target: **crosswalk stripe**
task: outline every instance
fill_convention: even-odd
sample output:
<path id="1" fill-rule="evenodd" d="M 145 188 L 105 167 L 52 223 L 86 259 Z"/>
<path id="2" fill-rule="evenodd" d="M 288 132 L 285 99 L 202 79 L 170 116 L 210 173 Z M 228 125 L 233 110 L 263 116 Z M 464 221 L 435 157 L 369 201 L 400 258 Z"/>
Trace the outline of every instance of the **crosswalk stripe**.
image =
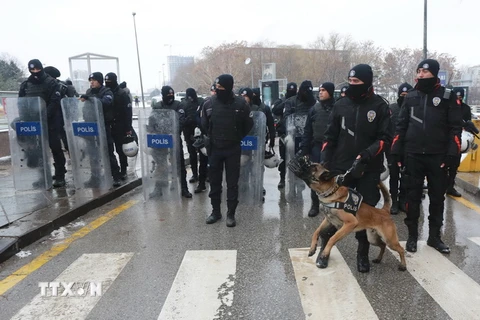
<path id="1" fill-rule="evenodd" d="M 417 252 L 412 254 L 407 253 L 406 257 L 407 261 L 407 270 L 416 280 L 445 311 L 452 319 L 477 319 L 480 314 L 480 285 L 473 280 L 444 256 L 433 248 L 427 246 L 425 241 L 418 241 L 417 246 Z M 398 254 L 394 253 L 394 256 L 399 260 Z M 405 240 L 400 244 L 405 247 Z"/>
<path id="2" fill-rule="evenodd" d="M 237 250 L 203 250 L 201 251 L 187 251 L 184 257 L 158 319 L 160 320 L 205 319 L 221 319 L 225 314 L 225 308 L 231 306 L 233 301 L 233 287 L 235 279 Z"/>
<path id="3" fill-rule="evenodd" d="M 47 295 L 38 294 L 31 302 L 20 310 L 11 320 L 46 319 L 66 319 L 85 319 L 98 301 L 111 285 L 134 254 L 132 253 L 109 253 L 105 254 L 84 254 L 75 261 L 56 278 L 53 282 L 59 282 L 80 284 L 81 283 L 86 284 L 92 282 L 101 283 L 101 291 L 97 292 L 98 294 L 91 296 L 87 287 L 84 295 L 77 290 L 85 287 L 73 287 L 73 296 L 61 296 L 61 290 L 59 290 L 57 296 L 53 296 L 50 289 L 46 290 Z"/>
<path id="4" fill-rule="evenodd" d="M 469 237 L 471 238 L 467 238 L 470 240 L 480 246 L 480 237 Z"/>
<path id="5" fill-rule="evenodd" d="M 307 319 L 378 319 L 377 316 L 348 266 L 340 253 L 335 246 L 331 251 L 328 268 L 324 269 L 317 268 L 315 264 L 316 254 L 312 257 L 308 257 L 308 248 L 289 249 L 289 251 L 301 300 L 302 306 Z"/>

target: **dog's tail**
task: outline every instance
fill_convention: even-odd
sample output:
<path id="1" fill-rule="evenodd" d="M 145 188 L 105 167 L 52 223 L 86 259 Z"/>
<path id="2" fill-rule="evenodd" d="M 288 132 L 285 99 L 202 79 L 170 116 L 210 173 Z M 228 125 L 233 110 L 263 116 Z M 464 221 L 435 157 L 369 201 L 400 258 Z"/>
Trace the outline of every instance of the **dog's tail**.
<path id="1" fill-rule="evenodd" d="M 384 205 L 382 209 L 385 210 L 389 212 L 392 204 L 391 195 L 390 197 L 389 191 L 383 183 L 381 180 L 378 185 L 378 187 L 380 190 L 384 199 Z"/>

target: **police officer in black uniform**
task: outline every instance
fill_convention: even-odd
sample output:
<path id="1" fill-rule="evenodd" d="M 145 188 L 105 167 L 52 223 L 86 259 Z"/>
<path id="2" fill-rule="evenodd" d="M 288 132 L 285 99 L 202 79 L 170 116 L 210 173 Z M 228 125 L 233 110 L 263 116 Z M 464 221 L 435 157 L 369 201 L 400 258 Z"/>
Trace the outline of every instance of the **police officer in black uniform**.
<path id="1" fill-rule="evenodd" d="M 210 139 L 209 156 L 210 197 L 213 210 L 209 217 L 207 218 L 206 223 L 211 224 L 221 219 L 222 215 L 220 210 L 222 189 L 223 167 L 225 165 L 227 188 L 227 218 L 226 223 L 227 227 L 233 227 L 236 225 L 235 212 L 238 202 L 238 182 L 240 171 L 241 141 L 248 133 L 252 129 L 254 124 L 251 111 L 249 106 L 243 97 L 234 96 L 233 90 L 234 78 L 228 74 L 222 74 L 216 80 L 216 94 L 206 101 L 203 107 L 202 114 L 202 125 L 204 132 L 208 133 Z"/>
<path id="2" fill-rule="evenodd" d="M 194 131 L 197 126 L 196 116 L 199 105 L 199 101 L 196 92 L 193 88 L 187 88 L 185 100 L 182 101 L 182 108 L 185 112 L 185 123 L 183 129 L 183 133 L 185 141 L 186 141 L 190 159 L 190 164 L 192 171 L 192 176 L 189 182 L 194 183 L 199 180 L 198 171 L 198 160 L 197 151 L 195 147 L 193 147 L 193 142 Z"/>
<path id="3" fill-rule="evenodd" d="M 380 198 L 380 193 L 377 186 L 380 180 L 380 175 L 383 167 L 384 151 L 391 143 L 392 135 L 390 124 L 390 112 L 387 101 L 373 92 L 373 73 L 371 67 L 365 64 L 360 64 L 350 69 L 348 77 L 349 85 L 344 98 L 340 99 L 335 103 L 325 135 L 325 140 L 322 152 L 322 161 L 329 170 L 336 170 L 344 172 L 351 168 L 350 173 L 345 177 L 344 185 L 357 190 L 363 197 L 363 202 L 375 207 Z M 369 272 L 370 266 L 368 257 L 369 245 L 365 231 L 360 231 L 355 233 L 358 241 L 357 258 L 357 271 L 362 272 Z M 320 236 L 322 240 L 322 248 L 335 231 L 335 227 L 322 231 Z M 317 259 L 317 266 L 323 268 L 327 266 L 328 260 L 320 259 L 320 253 Z"/>
<path id="4" fill-rule="evenodd" d="M 152 107 L 152 109 L 168 109 L 173 110 L 177 112 L 179 116 L 180 134 L 182 132 L 185 121 L 185 112 L 182 108 L 181 103 L 174 98 L 174 91 L 172 87 L 168 86 L 163 86 L 161 90 L 162 100 L 156 103 Z M 186 177 L 186 170 L 184 157 L 183 152 L 183 143 L 180 135 L 179 138 L 179 152 L 181 177 L 180 176 L 181 184 L 181 195 L 186 198 L 192 198 L 192 194 L 189 192 Z"/>
<path id="5" fill-rule="evenodd" d="M 60 87 L 57 81 L 46 73 L 41 62 L 37 59 L 29 60 L 28 67 L 30 74 L 27 80 L 20 84 L 19 97 L 40 97 L 45 101 L 47 109 L 47 118 L 49 145 L 53 156 L 55 172 L 53 187 L 61 187 L 65 186 L 66 161 L 61 144 L 61 135 L 63 119 L 61 111 L 60 102 L 62 95 L 60 92 Z M 33 154 L 27 157 L 40 157 L 42 156 Z"/>
<path id="6" fill-rule="evenodd" d="M 85 94 L 80 96 L 80 101 L 85 101 L 92 97 L 94 97 L 100 100 L 102 104 L 106 135 L 109 158 L 111 169 L 111 173 L 114 180 L 113 184 L 115 187 L 120 186 L 120 171 L 117 160 L 114 154 L 114 142 L 111 129 L 114 120 L 113 97 L 113 93 L 111 89 L 103 85 L 104 78 L 102 72 L 93 72 L 89 77 L 90 87 Z M 99 179 L 93 171 L 92 173 L 92 177 L 86 184 L 87 187 L 93 187 L 98 183 L 95 181 Z M 84 111 L 84 116 L 89 112 Z"/>
<path id="7" fill-rule="evenodd" d="M 455 180 L 458 168 L 460 164 L 461 154 L 459 154 L 456 159 L 455 163 L 449 170 L 448 174 L 447 189 L 446 194 L 456 197 L 461 197 L 461 195 L 455 188 Z M 463 125 L 465 127 L 466 122 L 472 120 L 471 110 L 470 106 L 469 106 L 463 102 L 463 97 L 464 99 L 465 92 L 463 88 L 454 88 L 454 93 L 456 97 L 456 103 L 460 106 L 462 115 Z"/>
<path id="8" fill-rule="evenodd" d="M 453 167 L 460 152 L 462 119 L 461 108 L 456 102 L 453 94 L 439 84 L 438 74 L 440 67 L 438 61 L 431 59 L 426 59 L 417 66 L 417 83 L 414 90 L 408 92 L 402 106 L 392 145 L 392 152 L 398 165 L 405 164 L 405 172 L 402 176 L 407 189 L 407 216 L 405 220 L 409 234 L 405 249 L 410 252 L 417 252 L 418 224 L 423 183 L 426 175 L 428 182 L 428 193 L 430 201 L 429 210 L 429 236 L 426 244 L 443 253 L 449 253 L 450 249 L 441 239 L 440 234 L 443 221 L 444 203 L 448 170 Z"/>
<path id="9" fill-rule="evenodd" d="M 279 138 L 279 150 L 280 156 L 284 161 L 280 164 L 278 168 L 280 175 L 280 181 L 278 185 L 279 190 L 285 188 L 285 162 L 286 156 L 285 154 L 286 150 L 284 141 L 286 133 L 286 129 L 284 123 L 285 119 L 283 115 L 284 114 L 285 104 L 286 100 L 297 95 L 297 84 L 293 82 L 287 83 L 287 88 L 286 93 L 284 97 L 278 100 L 273 104 L 272 113 L 279 118 L 279 122 L 277 123 L 276 128 Z"/>
<path id="10" fill-rule="evenodd" d="M 305 127 L 301 145 L 303 155 L 309 155 L 311 160 L 317 163 L 321 163 L 321 152 L 324 138 L 324 134 L 327 128 L 329 121 L 329 117 L 332 111 L 335 102 L 334 95 L 334 84 L 330 82 L 325 82 L 320 85 L 319 90 L 319 101 L 310 109 Z M 311 196 L 312 204 L 308 214 L 309 217 L 316 217 L 319 213 L 319 200 L 315 191 L 311 190 Z"/>
<path id="11" fill-rule="evenodd" d="M 126 156 L 123 151 L 122 146 L 126 141 L 127 139 L 133 141 L 132 134 L 132 107 L 130 99 L 126 91 L 120 87 L 117 81 L 117 75 L 112 72 L 105 74 L 105 86 L 111 89 L 113 93 L 113 110 L 114 116 L 111 129 L 116 153 L 118 154 L 120 162 L 120 179 L 125 180 L 127 176 L 128 161 Z"/>
<path id="12" fill-rule="evenodd" d="M 400 176 L 400 169 L 395 162 L 393 156 L 391 155 L 390 148 L 386 148 L 385 152 L 387 159 L 389 170 L 389 189 L 392 200 L 392 205 L 390 211 L 390 213 L 395 215 L 399 213 L 399 210 L 405 211 L 405 200 L 406 192 L 405 187 L 401 185 L 399 188 Z M 405 97 L 410 89 L 414 89 L 411 85 L 407 83 L 402 83 L 398 88 L 398 95 L 397 102 L 390 105 L 391 115 L 391 125 L 392 135 L 394 134 L 395 130 L 398 120 L 399 113 Z"/>
<path id="13" fill-rule="evenodd" d="M 346 96 L 346 94 L 345 93 L 348 88 L 348 86 L 343 86 L 340 90 L 340 95 L 338 99 L 337 100 L 342 98 Z"/>

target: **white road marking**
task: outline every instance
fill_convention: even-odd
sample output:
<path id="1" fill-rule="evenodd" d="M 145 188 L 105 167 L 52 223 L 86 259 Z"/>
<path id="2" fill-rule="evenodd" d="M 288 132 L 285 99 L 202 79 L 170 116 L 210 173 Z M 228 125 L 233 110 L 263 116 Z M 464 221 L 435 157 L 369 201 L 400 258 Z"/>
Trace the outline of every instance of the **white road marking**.
<path id="1" fill-rule="evenodd" d="M 85 319 L 96 304 L 101 298 L 134 254 L 132 253 L 107 253 L 103 254 L 84 254 L 75 261 L 54 280 L 45 279 L 46 282 L 60 282 L 69 283 L 74 282 L 75 284 L 93 282 L 97 283 L 101 282 L 101 295 L 91 296 L 87 289 L 84 296 L 61 296 L 61 290 L 59 290 L 58 296 L 52 296 L 51 290 L 47 288 L 47 296 L 42 296 L 40 293 L 33 298 L 31 302 L 20 310 L 12 319 L 24 320 L 31 319 L 43 319 L 47 320 L 52 319 L 63 319 L 67 320 L 76 319 Z M 78 291 L 75 286 L 72 294 L 77 295 Z M 39 286 L 38 291 L 42 291 Z"/>
<path id="2" fill-rule="evenodd" d="M 231 306 L 233 301 L 233 287 L 235 280 L 237 250 L 203 250 L 201 251 L 187 251 L 181 264 L 164 305 L 158 319 L 162 320 L 201 319 L 221 319 L 225 314 L 225 308 Z"/>
<path id="3" fill-rule="evenodd" d="M 470 237 L 472 238 L 467 238 L 470 240 L 480 246 L 480 237 Z"/>
<path id="4" fill-rule="evenodd" d="M 313 257 L 308 257 L 308 248 L 289 249 L 289 251 L 304 312 L 307 319 L 378 319 L 377 316 L 358 283 L 342 256 L 335 246 L 331 252 L 328 267 L 324 269 L 320 269 L 316 267 L 315 262 L 318 251 Z"/>
<path id="5" fill-rule="evenodd" d="M 417 241 L 417 253 L 407 253 L 406 257 L 407 263 L 407 270 L 430 295 L 445 311 L 452 319 L 478 319 L 480 312 L 480 285 L 473 280 L 444 256 L 433 248 L 427 246 L 425 241 Z M 394 256 L 399 260 L 398 254 L 394 253 Z M 405 241 L 402 241 L 400 245 L 405 246 Z"/>

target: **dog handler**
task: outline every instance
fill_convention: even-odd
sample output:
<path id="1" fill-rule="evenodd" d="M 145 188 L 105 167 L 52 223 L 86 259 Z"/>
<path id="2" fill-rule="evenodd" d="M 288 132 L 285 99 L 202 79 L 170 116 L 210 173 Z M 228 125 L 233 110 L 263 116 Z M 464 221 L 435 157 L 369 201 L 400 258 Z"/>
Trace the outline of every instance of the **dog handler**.
<path id="1" fill-rule="evenodd" d="M 350 168 L 350 173 L 345 178 L 343 185 L 356 189 L 363 197 L 363 202 L 375 207 L 381 196 L 377 186 L 380 180 L 380 176 L 383 166 L 384 150 L 391 144 L 392 134 L 390 126 L 390 111 L 387 102 L 381 97 L 375 94 L 373 88 L 373 73 L 371 67 L 365 64 L 359 64 L 350 70 L 348 76 L 349 85 L 346 91 L 346 97 L 338 100 L 334 106 L 326 132 L 322 152 L 322 164 L 331 171 L 336 170 L 344 172 Z M 368 255 L 369 251 L 369 243 L 367 238 L 366 231 L 360 231 L 355 234 L 358 241 L 357 258 L 357 271 L 362 272 L 369 272 L 370 266 Z M 333 227 L 325 230 L 320 235 L 323 247 L 337 230 Z M 317 259 L 317 266 L 324 269 L 329 262 L 320 259 L 321 249 Z"/>

